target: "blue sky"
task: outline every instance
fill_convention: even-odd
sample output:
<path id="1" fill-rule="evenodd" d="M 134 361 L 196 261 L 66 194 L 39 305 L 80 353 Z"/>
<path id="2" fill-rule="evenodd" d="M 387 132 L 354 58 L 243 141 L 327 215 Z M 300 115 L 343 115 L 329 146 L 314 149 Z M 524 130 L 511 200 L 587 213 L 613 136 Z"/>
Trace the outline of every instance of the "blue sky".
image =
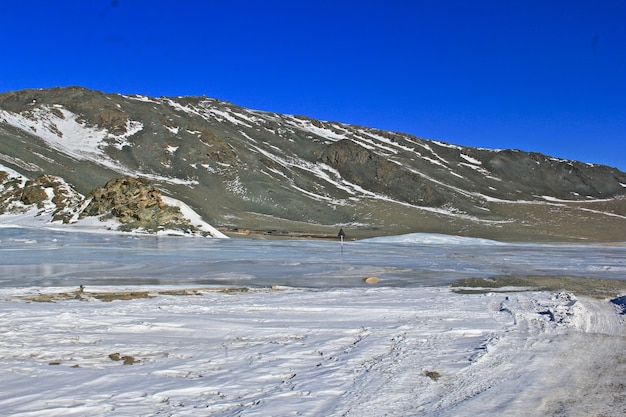
<path id="1" fill-rule="evenodd" d="M 556 157 L 610 165 L 626 171 L 626 1 L 494 0 L 281 1 L 89 0 L 15 0 L 0 3 L 0 92 L 31 88 L 78 85 L 111 93 L 134 93 L 155 96 L 205 95 L 252 108 L 375 127 L 463 145 L 500 149 L 511 148 L 544 153 Z"/>

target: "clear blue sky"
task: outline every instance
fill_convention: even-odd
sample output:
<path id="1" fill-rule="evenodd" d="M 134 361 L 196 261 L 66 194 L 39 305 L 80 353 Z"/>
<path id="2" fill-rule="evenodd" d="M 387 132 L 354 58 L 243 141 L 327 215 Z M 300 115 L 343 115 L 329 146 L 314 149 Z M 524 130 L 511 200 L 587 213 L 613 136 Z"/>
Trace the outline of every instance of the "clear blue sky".
<path id="1" fill-rule="evenodd" d="M 240 1 L 130 0 L 17 0 L 0 2 L 0 91 L 78 85 L 107 92 L 134 93 L 156 96 L 205 95 L 252 108 L 370 126 L 463 145 L 536 151 L 557 157 L 610 165 L 626 171 L 626 0 L 426 0 Z"/>

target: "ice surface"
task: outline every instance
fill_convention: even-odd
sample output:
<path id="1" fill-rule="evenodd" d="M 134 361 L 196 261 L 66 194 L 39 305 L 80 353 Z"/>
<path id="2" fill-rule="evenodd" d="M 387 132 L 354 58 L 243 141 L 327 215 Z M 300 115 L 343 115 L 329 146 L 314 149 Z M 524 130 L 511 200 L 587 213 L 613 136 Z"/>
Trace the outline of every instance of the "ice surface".
<path id="1" fill-rule="evenodd" d="M 487 277 L 501 275 L 566 275 L 577 277 L 623 279 L 626 274 L 626 246 L 597 246 L 506 244 L 493 241 L 432 234 L 418 234 L 344 242 L 342 251 L 340 241 L 215 239 L 82 233 L 37 229 L 0 227 L 0 286 L 41 286 L 135 284 L 205 285 L 214 284 L 264 287 L 275 285 L 302 287 L 347 287 L 364 285 L 361 278 L 376 275 L 387 286 L 439 286 L 465 277 Z"/>

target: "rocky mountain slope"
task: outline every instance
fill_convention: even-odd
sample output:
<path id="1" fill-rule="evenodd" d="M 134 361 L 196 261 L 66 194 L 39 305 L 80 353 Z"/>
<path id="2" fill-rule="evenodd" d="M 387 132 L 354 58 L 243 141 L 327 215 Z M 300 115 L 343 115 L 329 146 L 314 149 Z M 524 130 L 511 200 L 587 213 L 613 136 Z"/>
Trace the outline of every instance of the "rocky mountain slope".
<path id="1" fill-rule="evenodd" d="M 563 160 L 536 153 L 463 147 L 395 132 L 242 108 L 230 103 L 204 97 L 157 98 L 108 94 L 76 87 L 18 91 L 0 95 L 0 163 L 33 180 L 44 174 L 59 177 L 84 196 L 116 177 L 149 178 L 164 194 L 186 202 L 209 223 L 231 231 L 256 230 L 279 235 L 291 232 L 334 233 L 342 225 L 350 237 L 425 231 L 510 240 L 561 240 L 584 239 L 626 242 L 626 173 L 610 167 Z"/>

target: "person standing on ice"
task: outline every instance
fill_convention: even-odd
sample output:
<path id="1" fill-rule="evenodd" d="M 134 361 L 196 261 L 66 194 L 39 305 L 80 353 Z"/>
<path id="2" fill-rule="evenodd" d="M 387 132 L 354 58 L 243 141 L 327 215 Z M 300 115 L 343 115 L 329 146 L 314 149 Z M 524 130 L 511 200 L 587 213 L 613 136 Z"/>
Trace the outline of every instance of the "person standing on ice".
<path id="1" fill-rule="evenodd" d="M 339 239 L 340 237 L 341 247 L 341 253 L 343 256 L 343 246 L 345 234 L 342 228 L 340 228 L 340 230 L 338 234 Z"/>

